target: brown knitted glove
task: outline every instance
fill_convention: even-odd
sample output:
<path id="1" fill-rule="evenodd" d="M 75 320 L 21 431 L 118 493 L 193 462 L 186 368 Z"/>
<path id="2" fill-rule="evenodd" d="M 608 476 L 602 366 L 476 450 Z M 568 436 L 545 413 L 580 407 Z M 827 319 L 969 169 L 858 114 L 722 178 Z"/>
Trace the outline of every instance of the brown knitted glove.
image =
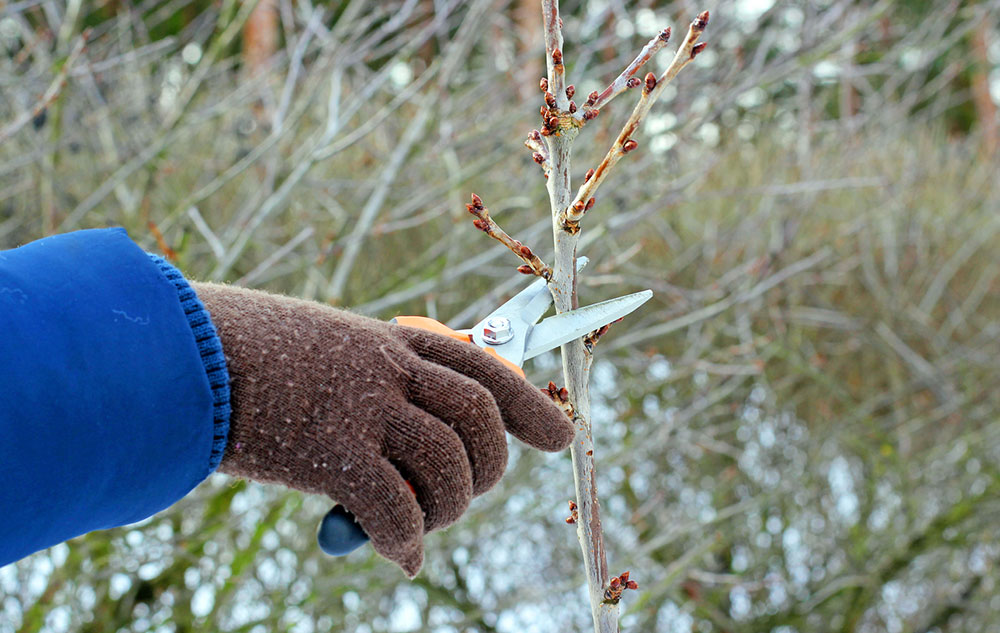
<path id="1" fill-rule="evenodd" d="M 475 346 L 417 329 L 394 325 L 307 301 L 230 286 L 196 282 L 191 285 L 205 305 L 220 336 L 231 380 L 231 428 L 220 471 L 231 475 L 331 496 L 354 514 L 377 552 L 400 565 L 409 577 L 415 576 L 423 562 L 423 533 L 452 524 L 465 512 L 471 499 L 497 484 L 507 462 L 505 429 L 529 445 L 549 452 L 565 449 L 572 441 L 575 426 L 544 394 Z M 404 479 L 414 485 L 415 499 Z"/>

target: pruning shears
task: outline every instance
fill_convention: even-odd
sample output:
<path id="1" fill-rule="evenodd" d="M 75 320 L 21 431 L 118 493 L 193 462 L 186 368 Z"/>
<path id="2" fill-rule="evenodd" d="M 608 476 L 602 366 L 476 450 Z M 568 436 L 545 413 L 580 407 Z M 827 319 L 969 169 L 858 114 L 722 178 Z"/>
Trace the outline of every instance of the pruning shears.
<path id="1" fill-rule="evenodd" d="M 652 296 L 652 291 L 646 290 L 555 315 L 538 322 L 552 304 L 552 297 L 544 279 L 538 279 L 469 329 L 455 330 L 431 318 L 418 316 L 400 316 L 392 320 L 397 324 L 423 329 L 477 345 L 522 377 L 524 361 L 555 348 L 615 321 L 634 311 Z M 338 503 L 322 519 L 317 538 L 321 549 L 331 556 L 346 555 L 369 540 L 352 514 Z M 577 271 L 587 264 L 586 257 L 578 257 Z"/>

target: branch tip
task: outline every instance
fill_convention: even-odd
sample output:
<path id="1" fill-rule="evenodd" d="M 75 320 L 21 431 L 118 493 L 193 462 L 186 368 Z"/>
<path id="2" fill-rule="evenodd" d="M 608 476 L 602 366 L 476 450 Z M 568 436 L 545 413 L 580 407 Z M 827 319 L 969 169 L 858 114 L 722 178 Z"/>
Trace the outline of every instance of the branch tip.
<path id="1" fill-rule="evenodd" d="M 710 14 L 708 10 L 706 10 L 699 14 L 696 18 L 692 24 L 692 28 L 699 32 L 705 30 L 709 21 Z"/>
<path id="2" fill-rule="evenodd" d="M 661 41 L 665 44 L 668 42 L 671 35 L 671 27 L 666 27 L 658 36 Z"/>

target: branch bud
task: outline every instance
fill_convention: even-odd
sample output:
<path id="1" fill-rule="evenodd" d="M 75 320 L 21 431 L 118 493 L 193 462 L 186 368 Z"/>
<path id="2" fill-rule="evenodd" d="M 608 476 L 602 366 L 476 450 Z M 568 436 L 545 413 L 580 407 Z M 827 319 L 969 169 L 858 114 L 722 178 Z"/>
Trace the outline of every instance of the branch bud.
<path id="1" fill-rule="evenodd" d="M 623 143 L 622 148 L 623 153 L 628 153 L 632 151 L 638 147 L 638 143 L 632 139 L 628 139 Z"/>
<path id="2" fill-rule="evenodd" d="M 586 173 L 584 177 L 584 182 L 586 182 L 590 180 L 593 176 L 595 174 L 595 170 L 591 167 Z"/>
<path id="3" fill-rule="evenodd" d="M 645 77 L 645 89 L 646 93 L 651 92 L 655 87 L 657 82 L 655 74 L 649 71 Z"/>
<path id="4" fill-rule="evenodd" d="M 585 106 L 591 106 L 595 103 L 599 96 L 599 92 L 595 90 L 588 95 L 588 99 L 585 103 Z"/>
<path id="5" fill-rule="evenodd" d="M 540 79 L 539 86 L 541 91 L 543 92 L 547 92 L 548 90 L 548 80 L 545 76 Z"/>
<path id="6" fill-rule="evenodd" d="M 630 77 L 626 83 L 627 88 L 634 88 L 640 85 L 641 80 L 636 77 Z"/>
<path id="7" fill-rule="evenodd" d="M 567 86 L 565 90 L 566 95 L 568 99 L 572 99 L 575 93 L 575 85 L 570 84 L 572 85 Z"/>
<path id="8" fill-rule="evenodd" d="M 692 60 L 707 47 L 707 43 L 701 42 L 693 46 L 691 51 L 690 58 Z"/>
<path id="9" fill-rule="evenodd" d="M 535 152 L 532 155 L 533 161 L 540 165 L 544 163 L 544 157 L 541 153 Z"/>
<path id="10" fill-rule="evenodd" d="M 483 204 L 481 197 L 474 193 L 471 194 L 472 203 L 475 207 L 482 208 Z"/>
<path id="11" fill-rule="evenodd" d="M 590 211 L 588 210 L 592 209 L 595 204 L 596 200 L 593 196 L 587 202 L 585 206 L 585 211 Z"/>
<path id="12" fill-rule="evenodd" d="M 573 204 L 573 206 L 574 210 L 578 212 L 583 212 L 585 209 L 585 203 L 582 201 L 578 201 Z"/>
<path id="13" fill-rule="evenodd" d="M 519 251 L 522 256 L 528 259 L 534 258 L 534 254 L 528 246 L 521 245 L 519 248 Z"/>
<path id="14" fill-rule="evenodd" d="M 552 53 L 552 59 L 554 64 L 558 66 L 558 65 L 562 65 L 563 61 L 563 54 L 560 48 L 555 48 Z M 704 13 L 707 15 L 707 12 Z"/>
<path id="15" fill-rule="evenodd" d="M 535 274 L 531 266 L 525 264 L 518 267 L 517 270 L 520 273 L 528 275 Z"/>
<path id="16" fill-rule="evenodd" d="M 700 32 L 705 30 L 707 26 L 709 19 L 709 11 L 707 10 L 697 16 L 695 20 L 692 24 L 692 26 L 695 30 Z"/>
<path id="17" fill-rule="evenodd" d="M 529 135 L 529 139 L 536 141 L 540 141 L 541 137 L 540 133 L 537 129 L 533 129 Z"/>
<path id="18" fill-rule="evenodd" d="M 616 589 L 620 586 L 620 582 L 618 577 L 613 577 L 610 581 L 610 586 L 612 589 Z"/>
<path id="19" fill-rule="evenodd" d="M 575 113 L 577 110 L 577 106 L 574 101 L 571 100 L 569 103 L 569 107 L 568 109 L 570 113 Z"/>
<path id="20" fill-rule="evenodd" d="M 546 105 L 550 108 L 556 108 L 556 100 L 554 96 L 551 92 L 546 91 L 544 97 Z"/>
<path id="21" fill-rule="evenodd" d="M 485 232 L 488 232 L 489 228 L 489 224 L 485 221 L 478 218 L 473 221 L 473 223 L 476 228 Z"/>
<path id="22" fill-rule="evenodd" d="M 671 28 L 667 27 L 658 35 L 659 39 L 665 43 L 668 42 L 671 35 Z"/>
<path id="23" fill-rule="evenodd" d="M 596 109 L 591 109 L 584 113 L 583 117 L 585 121 L 589 121 L 595 118 L 600 114 L 600 110 Z"/>
<path id="24" fill-rule="evenodd" d="M 634 590 L 638 589 L 638 584 L 634 581 L 628 581 L 625 586 L 629 589 Z"/>
<path id="25" fill-rule="evenodd" d="M 554 130 L 559 128 L 559 119 L 555 116 L 551 116 L 547 121 L 548 126 Z"/>

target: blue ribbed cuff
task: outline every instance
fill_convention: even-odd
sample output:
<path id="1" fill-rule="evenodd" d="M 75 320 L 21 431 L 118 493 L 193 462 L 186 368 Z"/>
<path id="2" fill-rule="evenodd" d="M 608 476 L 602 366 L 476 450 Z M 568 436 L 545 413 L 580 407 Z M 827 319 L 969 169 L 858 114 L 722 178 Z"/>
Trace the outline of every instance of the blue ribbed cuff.
<path id="1" fill-rule="evenodd" d="M 228 436 L 231 407 L 230 400 L 229 377 L 221 343 L 208 312 L 180 271 L 160 256 L 150 253 L 146 253 L 175 287 L 184 312 L 187 317 L 209 381 L 213 398 L 213 415 L 214 429 L 211 456 L 206 476 L 214 472 L 222 460 Z"/>

